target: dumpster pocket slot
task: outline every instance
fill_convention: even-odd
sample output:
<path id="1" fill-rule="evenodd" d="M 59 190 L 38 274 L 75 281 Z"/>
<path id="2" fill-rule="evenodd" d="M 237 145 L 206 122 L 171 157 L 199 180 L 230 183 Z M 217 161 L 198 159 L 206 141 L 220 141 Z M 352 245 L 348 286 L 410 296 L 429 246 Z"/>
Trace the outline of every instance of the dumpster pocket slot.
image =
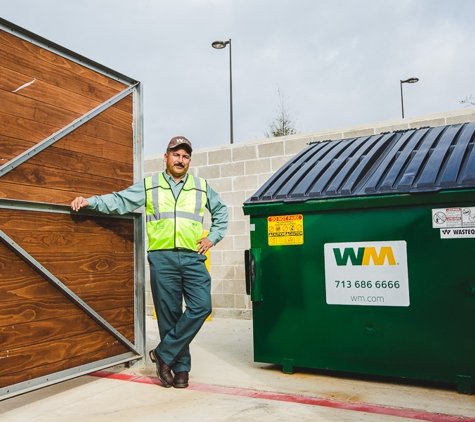
<path id="1" fill-rule="evenodd" d="M 261 282 L 260 254 L 261 250 L 262 249 L 254 248 L 245 251 L 245 266 L 246 288 L 246 293 L 251 296 L 251 301 L 262 301 Z"/>

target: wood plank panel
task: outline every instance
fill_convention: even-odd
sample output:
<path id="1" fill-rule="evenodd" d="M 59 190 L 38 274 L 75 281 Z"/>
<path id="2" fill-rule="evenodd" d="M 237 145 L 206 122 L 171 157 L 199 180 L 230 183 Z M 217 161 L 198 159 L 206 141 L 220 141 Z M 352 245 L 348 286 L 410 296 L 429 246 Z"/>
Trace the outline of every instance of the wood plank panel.
<path id="1" fill-rule="evenodd" d="M 71 356 L 66 360 L 49 364 L 19 372 L 12 373 L 8 373 L 0 377 L 0 387 L 10 386 L 16 384 L 52 374 L 56 372 L 73 368 L 107 358 L 119 355 L 124 353 L 125 348 L 122 344 L 117 343 L 109 345 L 105 351 L 100 349 L 92 353 L 85 355 Z"/>
<path id="2" fill-rule="evenodd" d="M 16 326 L 25 323 L 38 323 L 44 320 L 48 320 L 70 316 L 78 317 L 84 314 L 84 311 L 70 301 L 57 289 L 45 280 L 30 279 L 31 285 L 13 292 L 10 297 L 16 294 L 26 296 L 33 290 L 39 291 L 38 295 L 33 298 L 27 297 L 22 299 L 2 301 L 0 313 L 0 327 Z M 125 310 L 134 310 L 133 289 L 126 291 L 100 289 L 86 296 L 83 300 L 96 312 L 115 328 L 126 323 L 133 324 L 134 318 L 133 312 L 125 312 Z M 9 286 L 3 286 L 5 291 Z M 11 343 L 8 347 L 12 347 Z"/>
<path id="3" fill-rule="evenodd" d="M 80 173 L 71 173 L 67 174 L 63 171 L 51 168 L 41 168 L 26 162 L 8 173 L 0 179 L 0 197 L 43 202 L 68 203 L 76 196 L 76 193 L 89 193 L 85 196 L 90 196 L 103 194 L 122 190 L 133 184 L 133 178 L 129 176 L 128 180 L 121 180 L 92 175 L 86 178 Z M 67 199 L 62 201 L 53 201 L 48 198 L 52 197 L 57 198 L 60 194 L 60 190 L 65 194 L 60 197 Z M 39 188 L 44 190 L 34 189 Z"/>
<path id="4" fill-rule="evenodd" d="M 103 359 L 122 353 L 126 353 L 128 349 L 106 332 L 102 331 L 77 336 L 53 342 L 34 344 L 27 348 L 18 348 L 4 352 L 0 352 L 0 387 L 61 371 Z"/>
<path id="5" fill-rule="evenodd" d="M 88 175 L 95 175 L 119 180 L 117 181 L 127 180 L 127 184 L 134 181 L 129 178 L 133 172 L 133 164 L 114 161 L 74 152 L 68 151 L 64 149 L 51 146 L 28 160 L 28 166 L 35 166 L 43 171 L 46 168 L 54 169 L 64 173 L 68 178 L 83 173 Z M 58 141 L 55 145 L 60 143 L 62 141 Z"/>
<path id="6" fill-rule="evenodd" d="M 57 132 L 72 121 L 68 119 L 64 120 L 62 116 L 58 117 L 56 124 L 52 125 L 52 121 L 45 117 L 41 121 L 37 120 L 35 114 L 38 110 L 34 109 L 34 104 L 30 102 L 29 105 L 31 106 L 23 116 L 15 116 L 9 107 L 4 106 L 4 111 L 0 111 L 1 134 L 6 137 L 40 141 Z M 76 129 L 75 133 L 88 136 L 92 138 L 99 139 L 113 143 L 131 147 L 133 146 L 133 131 L 132 126 L 133 116 L 129 116 L 128 119 L 122 119 L 123 126 L 119 127 L 113 125 L 118 122 L 114 114 L 114 110 L 117 106 L 117 104 L 106 109 L 97 116 Z M 117 103 L 129 101 L 128 96 Z M 61 110 L 56 114 L 61 114 Z M 70 114 L 71 118 L 75 116 Z"/>
<path id="7" fill-rule="evenodd" d="M 8 151 L 7 148 L 15 148 L 15 144 L 18 140 L 22 140 L 28 142 L 27 148 L 20 150 L 16 146 L 17 155 L 41 141 L 57 132 L 58 128 L 50 125 L 32 120 L 14 116 L 10 114 L 0 112 L 0 125 L 1 129 L 0 134 L 0 148 L 2 148 L 2 158 L 5 153 L 4 151 Z M 9 155 L 12 159 L 14 156 Z"/>
<path id="8" fill-rule="evenodd" d="M 134 242 L 134 222 L 130 219 L 121 218 L 93 217 L 82 215 L 77 215 L 71 211 L 71 214 L 63 214 L 34 211 L 24 211 L 0 209 L 0 228 L 15 241 L 25 248 L 29 245 L 40 244 L 44 247 L 51 248 L 52 253 L 76 252 L 77 246 L 78 241 L 71 238 L 73 236 L 79 236 L 83 249 L 77 252 L 94 252 L 99 246 L 103 248 L 97 252 L 113 250 L 115 254 L 123 252 L 134 252 L 131 246 Z M 88 239 L 88 236 L 97 236 L 103 239 L 94 238 Z M 117 245 L 117 249 L 110 249 L 110 245 Z M 23 238 L 24 242 L 16 241 Z"/>
<path id="9" fill-rule="evenodd" d="M 29 348 L 16 348 L 11 350 L 0 352 L 0 361 L 2 364 L 0 367 L 0 376 L 9 373 L 13 373 L 26 370 L 55 362 L 67 361 L 70 356 L 76 356 L 85 355 L 100 350 L 107 352 L 107 345 L 119 344 L 119 341 L 106 332 L 103 331 L 83 334 L 77 336 L 66 338 L 53 342 L 31 344 Z M 106 352 L 103 357 L 108 357 Z M 128 350 L 124 347 L 124 352 Z"/>
<path id="10" fill-rule="evenodd" d="M 0 179 L 0 198 L 18 199 L 27 201 L 66 205 L 70 203 L 72 198 L 79 195 L 86 197 L 94 195 L 100 195 L 105 192 L 99 189 L 76 190 L 72 195 L 69 191 L 56 190 L 48 187 L 44 188 L 31 187 L 27 191 L 19 192 L 16 183 L 2 183 L 2 179 Z"/>
<path id="11" fill-rule="evenodd" d="M 0 326 L 5 326 L 11 324 L 17 324 L 28 321 L 30 317 L 38 320 L 47 319 L 60 316 L 74 314 L 81 311 L 58 290 L 56 297 L 39 297 L 28 302 L 22 300 L 16 301 L 10 301 L 2 303 L 2 311 L 0 317 Z M 134 297 L 127 291 L 113 290 L 107 291 L 103 289 L 98 292 L 82 293 L 82 298 L 88 305 L 91 308 L 101 316 L 103 311 L 120 308 L 131 308 L 134 304 Z M 111 325 L 115 325 L 115 321 L 108 321 Z M 52 306 L 55 311 L 50 311 Z"/>
<path id="12" fill-rule="evenodd" d="M 102 275 L 114 274 L 114 276 L 119 276 L 123 273 L 129 273 L 134 270 L 134 262 L 132 254 L 119 254 L 112 251 L 104 251 L 92 253 L 85 251 L 71 253 L 64 252 L 60 261 L 56 257 L 46 252 L 35 254 L 35 258 L 47 268 L 51 268 L 54 264 L 55 271 L 60 275 L 65 277 L 72 278 L 75 274 L 85 278 L 90 278 L 94 281 L 103 282 Z"/>
<path id="13" fill-rule="evenodd" d="M 134 231 L 134 225 L 132 219 L 118 217 L 114 218 L 106 216 L 92 216 L 82 215 L 73 211 L 69 214 L 60 214 L 43 211 L 35 211 L 0 209 L 0 228 L 7 229 L 23 230 L 29 232 L 34 231 L 80 233 L 86 234 L 92 231 L 107 235 L 113 232 L 119 235 L 123 235 L 130 239 Z"/>
<path id="14" fill-rule="evenodd" d="M 3 351 L 24 347 L 36 343 L 44 343 L 56 341 L 86 333 L 91 333 L 104 330 L 105 329 L 84 313 L 77 315 L 71 315 L 48 320 L 44 320 L 21 324 L 13 324 L 6 326 L 0 328 L 0 350 Z M 134 341 L 133 333 L 134 325 L 133 321 L 125 324 L 115 321 L 119 332 L 126 332 L 128 335 L 127 339 L 133 343 Z"/>
<path id="15" fill-rule="evenodd" d="M 71 175 L 70 180 L 63 178 L 68 175 L 55 170 L 48 169 L 40 170 L 34 166 L 23 165 L 12 171 L 0 179 L 0 198 L 14 199 L 37 202 L 68 205 L 74 197 L 79 196 L 90 197 L 96 195 L 101 195 L 122 190 L 133 184 L 133 179 L 122 181 L 99 176 L 92 176 L 88 179 L 81 178 L 80 174 Z M 58 187 L 51 187 L 56 183 Z"/>
<path id="16" fill-rule="evenodd" d="M 60 69 L 82 77 L 88 81 L 107 86 L 117 91 L 121 91 L 125 87 L 123 83 L 96 72 L 82 65 L 60 56 L 43 48 L 22 39 L 10 33 L 0 30 L 0 43 L 17 51 L 13 55 L 25 56 L 26 55 L 30 56 L 36 61 L 45 61 L 50 67 Z"/>
<path id="17" fill-rule="evenodd" d="M 54 151 L 58 154 L 64 153 L 72 152 L 83 155 L 110 161 L 112 163 L 123 163 L 133 167 L 133 153 L 130 147 L 112 143 L 107 141 L 82 135 L 78 135 L 76 131 L 58 141 L 47 150 Z M 0 134 L 0 166 L 6 163 L 19 155 L 28 149 L 37 145 L 37 142 L 16 138 L 5 137 Z M 2 124 L 2 117 L 0 114 L 0 128 Z"/>
<path id="18" fill-rule="evenodd" d="M 32 99 L 2 90 L 0 93 L 0 112 L 21 118 L 35 121 L 53 126 L 56 130 L 56 131 L 79 118 L 82 114 L 58 108 L 44 103 L 40 103 Z M 5 128 L 2 128 L 2 133 L 9 134 L 5 132 Z"/>
<path id="19" fill-rule="evenodd" d="M 73 92 L 80 95 L 103 102 L 111 98 L 119 92 L 126 88 L 127 86 L 77 64 L 45 50 L 28 43 L 22 43 L 26 48 L 21 51 L 28 53 L 28 48 L 38 50 L 33 54 L 18 54 L 19 50 L 4 43 L 0 43 L 0 62 L 3 67 L 25 75 L 31 80 L 36 79 Z M 0 38 L 5 39 L 3 31 L 0 31 Z M 112 88 L 110 84 L 117 84 Z M 131 110 L 126 109 L 123 111 L 130 112 Z M 47 60 L 43 60 L 46 56 Z"/>
<path id="20" fill-rule="evenodd" d="M 63 89 L 57 86 L 41 80 L 34 79 L 22 73 L 7 68 L 0 64 L 0 90 L 20 96 L 24 96 L 40 102 L 82 114 L 85 114 L 105 101 L 86 97 L 69 90 Z M 119 116 L 128 116 L 132 114 L 132 101 L 125 102 L 117 108 L 116 113 Z M 127 88 L 125 85 L 121 90 L 116 93 L 121 92 Z"/>

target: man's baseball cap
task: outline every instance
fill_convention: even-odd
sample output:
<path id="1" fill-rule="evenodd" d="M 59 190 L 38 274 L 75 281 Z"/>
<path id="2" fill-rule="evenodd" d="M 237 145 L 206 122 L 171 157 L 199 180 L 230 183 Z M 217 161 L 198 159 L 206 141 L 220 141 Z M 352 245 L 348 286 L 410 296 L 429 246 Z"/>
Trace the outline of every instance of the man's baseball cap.
<path id="1" fill-rule="evenodd" d="M 183 148 L 184 149 L 190 154 L 192 153 L 192 145 L 191 143 L 186 137 L 182 136 L 174 136 L 170 141 L 167 148 L 167 151 L 179 148 Z"/>

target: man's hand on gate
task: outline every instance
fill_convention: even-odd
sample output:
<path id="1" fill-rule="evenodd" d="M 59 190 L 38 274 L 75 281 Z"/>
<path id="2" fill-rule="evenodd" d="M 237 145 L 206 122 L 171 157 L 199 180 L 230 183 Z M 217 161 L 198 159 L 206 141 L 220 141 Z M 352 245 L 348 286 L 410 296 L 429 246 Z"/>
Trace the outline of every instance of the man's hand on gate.
<path id="1" fill-rule="evenodd" d="M 89 204 L 87 200 L 81 196 L 77 197 L 72 201 L 70 205 L 72 210 L 75 211 L 80 211 L 78 210 L 84 207 L 87 207 Z"/>

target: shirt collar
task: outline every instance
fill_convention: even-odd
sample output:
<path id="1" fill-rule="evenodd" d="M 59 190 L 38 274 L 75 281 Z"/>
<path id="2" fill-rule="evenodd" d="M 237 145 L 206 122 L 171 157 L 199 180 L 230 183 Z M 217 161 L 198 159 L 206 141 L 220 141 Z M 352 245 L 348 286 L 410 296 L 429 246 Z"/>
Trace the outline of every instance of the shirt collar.
<path id="1" fill-rule="evenodd" d="M 177 183 L 173 177 L 169 175 L 168 174 L 165 169 L 165 171 L 163 171 L 163 174 L 166 179 L 169 183 L 173 183 L 175 185 L 179 185 L 177 184 L 183 183 L 183 185 L 186 181 L 188 176 L 188 173 Z"/>

